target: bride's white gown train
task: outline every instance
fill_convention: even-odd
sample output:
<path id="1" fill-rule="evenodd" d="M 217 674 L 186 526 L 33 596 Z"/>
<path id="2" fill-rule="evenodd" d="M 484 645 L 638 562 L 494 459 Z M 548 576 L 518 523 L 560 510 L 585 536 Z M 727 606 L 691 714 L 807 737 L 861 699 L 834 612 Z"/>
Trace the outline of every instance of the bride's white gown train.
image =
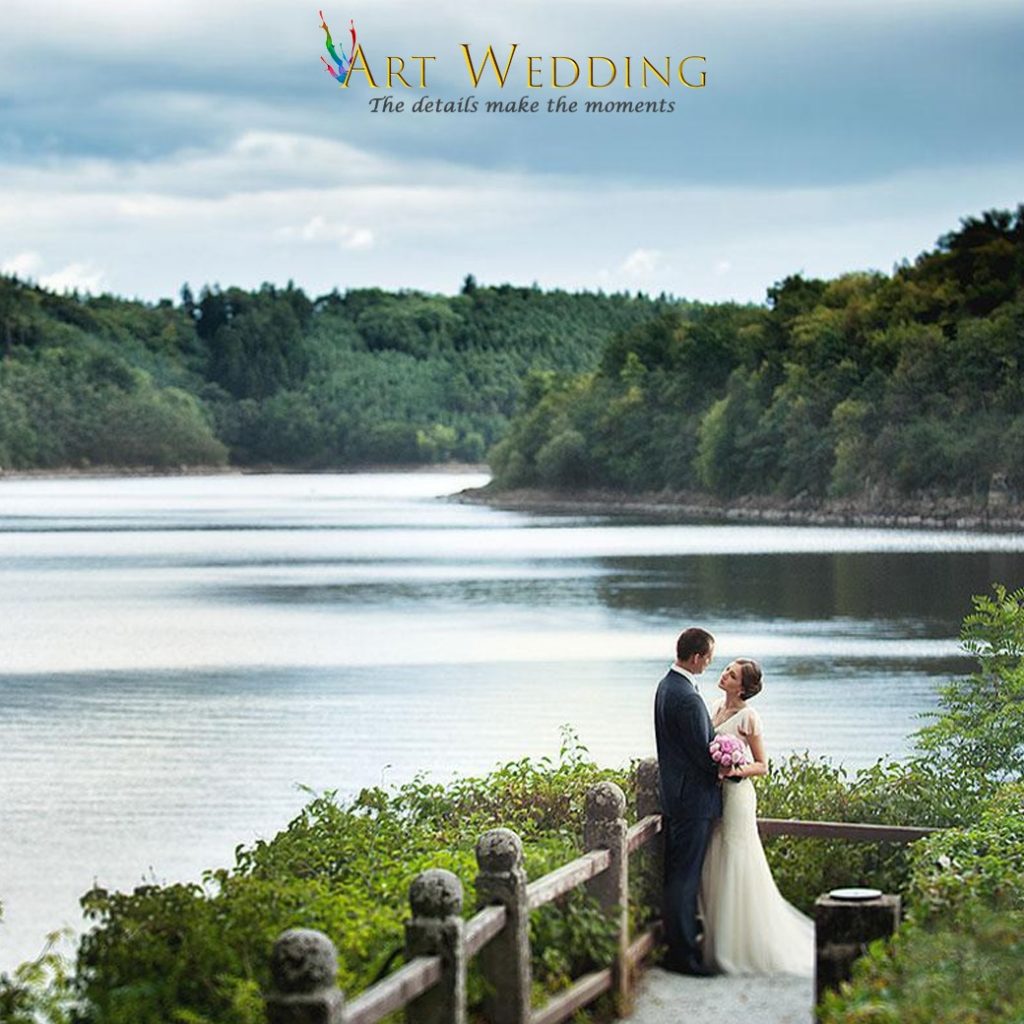
<path id="1" fill-rule="evenodd" d="M 777 888 L 763 850 L 756 824 L 756 791 L 750 778 L 737 782 L 723 781 L 723 815 L 713 831 L 703 866 L 700 900 L 704 929 L 704 963 L 728 974 L 786 974 L 812 976 L 814 972 L 814 922 L 785 901 Z M 740 738 L 761 732 L 760 717 L 748 706 L 716 727 L 716 733 L 729 733 Z"/>

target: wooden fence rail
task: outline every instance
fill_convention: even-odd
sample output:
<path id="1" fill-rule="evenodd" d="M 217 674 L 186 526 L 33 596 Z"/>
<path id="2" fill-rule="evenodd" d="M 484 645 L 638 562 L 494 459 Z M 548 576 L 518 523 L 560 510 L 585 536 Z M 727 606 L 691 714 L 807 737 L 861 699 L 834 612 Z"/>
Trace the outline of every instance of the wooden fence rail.
<path id="1" fill-rule="evenodd" d="M 938 830 L 934 828 L 895 826 L 874 824 L 773 819 L 758 819 L 759 832 L 763 836 L 786 835 L 796 837 L 831 838 L 849 841 L 870 842 L 911 843 Z"/>
<path id="2" fill-rule="evenodd" d="M 401 1009 L 408 1024 L 466 1024 L 466 973 L 468 962 L 476 956 L 488 991 L 482 1013 L 489 1024 L 560 1024 L 604 993 L 613 992 L 622 1013 L 629 1009 L 634 977 L 657 943 L 659 922 L 638 936 L 628 935 L 630 856 L 642 852 L 644 860 L 636 868 L 639 897 L 656 918 L 661 899 L 664 844 L 656 759 L 647 759 L 636 766 L 637 823 L 627 828 L 625 795 L 614 783 L 599 783 L 588 792 L 584 828 L 585 854 L 528 885 L 523 865 L 523 845 L 514 831 L 498 828 L 483 835 L 476 846 L 478 913 L 467 921 L 462 918 L 462 886 L 451 872 L 434 870 L 420 874 L 410 888 L 411 919 L 406 926 L 405 952 L 408 963 L 346 1004 L 336 984 L 337 960 L 334 946 L 324 934 L 304 929 L 286 931 L 276 942 L 271 964 L 274 990 L 265 998 L 268 1024 L 373 1024 Z M 531 1008 L 529 913 L 584 885 L 616 927 L 617 943 L 612 964 L 586 975 L 538 1009 Z M 865 824 L 758 819 L 761 835 L 786 835 L 859 841 L 909 843 L 936 830 Z"/>

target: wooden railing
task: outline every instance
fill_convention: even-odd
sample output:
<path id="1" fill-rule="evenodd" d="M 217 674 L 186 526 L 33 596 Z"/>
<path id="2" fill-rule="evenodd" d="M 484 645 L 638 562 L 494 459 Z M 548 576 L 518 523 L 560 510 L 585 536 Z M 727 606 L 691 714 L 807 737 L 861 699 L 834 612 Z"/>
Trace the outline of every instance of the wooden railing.
<path id="1" fill-rule="evenodd" d="M 772 819 L 758 819 L 759 832 L 763 836 L 785 835 L 808 838 L 831 838 L 849 841 L 872 842 L 911 843 L 938 830 L 934 828 L 897 826 L 857 823 Z"/>
<path id="2" fill-rule="evenodd" d="M 463 1024 L 466 1020 L 466 972 L 469 961 L 477 956 L 487 992 L 482 1012 L 489 1024 L 559 1024 L 606 992 L 614 993 L 620 1012 L 627 1012 L 638 967 L 656 945 L 660 922 L 633 937 L 628 933 L 630 856 L 643 851 L 637 888 L 645 905 L 660 907 L 664 852 L 656 760 L 640 761 L 636 772 L 637 822 L 628 828 L 624 818 L 626 802 L 622 791 L 612 783 L 599 783 L 588 792 L 584 830 L 585 854 L 539 879 L 527 884 L 521 839 L 508 829 L 494 829 L 480 838 L 476 847 L 478 913 L 466 922 L 462 917 L 462 884 L 451 872 L 435 870 L 422 873 L 410 887 L 411 920 L 406 924 L 405 965 L 346 1004 L 336 984 L 336 952 L 330 940 L 319 932 L 300 929 L 285 932 L 275 945 L 272 966 L 275 989 L 266 999 L 268 1024 L 373 1024 L 403 1008 L 407 1024 Z M 529 913 L 584 885 L 616 927 L 616 953 L 610 966 L 586 975 L 538 1009 L 531 1008 Z M 935 830 L 861 824 L 758 819 L 762 835 L 787 835 L 878 842 L 909 843 Z"/>

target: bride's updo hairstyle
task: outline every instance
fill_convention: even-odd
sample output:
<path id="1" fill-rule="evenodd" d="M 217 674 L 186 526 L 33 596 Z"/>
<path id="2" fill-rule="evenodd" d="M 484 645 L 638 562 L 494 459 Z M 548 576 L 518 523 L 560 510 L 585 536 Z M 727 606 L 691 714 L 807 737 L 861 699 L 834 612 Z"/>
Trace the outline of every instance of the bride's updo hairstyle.
<path id="1" fill-rule="evenodd" d="M 760 666 L 755 660 L 739 658 L 735 660 L 741 667 L 741 685 L 740 696 L 742 700 L 747 700 L 759 693 L 762 688 L 762 671 Z"/>

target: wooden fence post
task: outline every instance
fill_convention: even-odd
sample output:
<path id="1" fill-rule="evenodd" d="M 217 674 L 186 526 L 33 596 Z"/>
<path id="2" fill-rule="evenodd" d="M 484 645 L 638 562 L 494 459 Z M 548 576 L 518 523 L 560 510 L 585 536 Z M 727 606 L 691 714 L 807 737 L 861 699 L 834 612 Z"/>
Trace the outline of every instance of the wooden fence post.
<path id="1" fill-rule="evenodd" d="M 661 920 L 663 914 L 665 835 L 662 830 L 639 853 L 640 861 L 639 872 L 641 880 L 640 891 L 648 911 L 647 920 Z M 638 762 L 635 771 L 636 811 L 638 820 L 662 813 L 659 766 L 656 758 L 646 758 Z"/>
<path id="2" fill-rule="evenodd" d="M 337 987 L 337 950 L 326 935 L 311 929 L 291 929 L 283 933 L 275 943 L 271 959 L 273 989 L 264 999 L 268 1024 L 343 1024 L 344 995 Z"/>
<path id="3" fill-rule="evenodd" d="M 508 829 L 500 828 L 486 832 L 478 841 L 476 851 L 479 873 L 476 880 L 477 909 L 497 904 L 506 908 L 506 923 L 501 933 L 489 942 L 479 953 L 479 964 L 488 989 L 484 1001 L 484 1015 L 489 1024 L 528 1024 L 531 1012 L 531 973 L 526 871 L 523 866 L 523 846 L 518 834 Z"/>
<path id="4" fill-rule="evenodd" d="M 610 782 L 601 782 L 591 787 L 587 793 L 584 829 L 584 845 L 586 850 L 607 849 L 611 856 L 611 863 L 606 871 L 587 882 L 587 892 L 597 899 L 603 910 L 616 923 L 617 937 L 615 958 L 612 965 L 613 975 L 613 992 L 618 999 L 620 1013 L 627 1013 L 631 981 L 628 966 L 628 852 L 626 840 L 627 826 L 624 816 L 626 804 L 625 796 L 618 786 Z"/>
<path id="5" fill-rule="evenodd" d="M 453 873 L 440 869 L 431 869 L 420 874 L 411 884 L 409 894 L 412 916 L 405 926 L 405 954 L 408 961 L 418 956 L 440 955 L 442 963 L 442 976 L 439 983 L 409 1004 L 406 1010 L 406 1021 L 410 1024 L 466 1024 L 466 960 L 464 938 L 464 923 L 461 916 L 463 896 L 461 882 Z"/>

